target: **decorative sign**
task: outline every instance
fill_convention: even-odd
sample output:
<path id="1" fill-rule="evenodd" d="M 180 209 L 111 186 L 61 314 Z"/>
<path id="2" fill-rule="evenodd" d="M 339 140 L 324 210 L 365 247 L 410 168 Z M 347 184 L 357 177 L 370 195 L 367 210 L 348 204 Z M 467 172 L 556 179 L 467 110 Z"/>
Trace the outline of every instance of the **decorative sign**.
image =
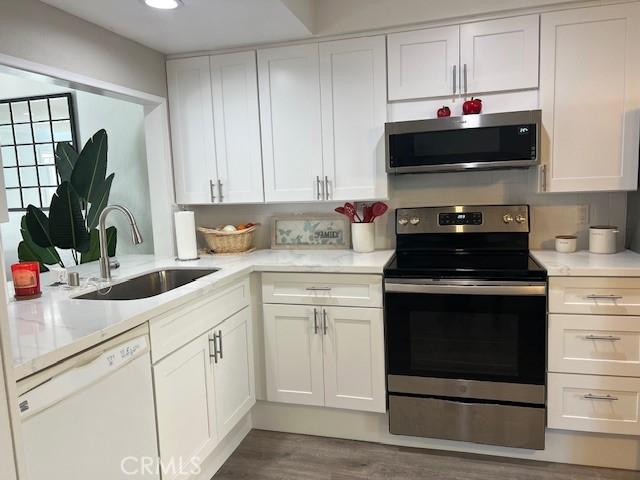
<path id="1" fill-rule="evenodd" d="M 350 249 L 350 223 L 345 217 L 333 214 L 306 214 L 272 218 L 272 249 Z"/>

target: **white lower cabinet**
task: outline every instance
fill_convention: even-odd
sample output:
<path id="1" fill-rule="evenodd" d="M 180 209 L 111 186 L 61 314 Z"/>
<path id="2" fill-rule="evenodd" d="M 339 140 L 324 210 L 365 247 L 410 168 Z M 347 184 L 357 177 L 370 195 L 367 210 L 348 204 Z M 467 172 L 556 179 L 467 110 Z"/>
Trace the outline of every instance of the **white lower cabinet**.
<path id="1" fill-rule="evenodd" d="M 163 337 L 157 337 L 156 342 L 171 353 L 159 359 L 153 366 L 160 458 L 161 463 L 165 470 L 163 480 L 185 479 L 190 471 L 190 467 L 203 461 L 250 410 L 255 403 L 255 389 L 251 308 L 246 306 L 227 318 L 220 318 L 217 312 L 225 310 L 225 305 L 219 305 L 215 300 L 207 303 L 209 309 L 200 311 L 197 319 L 187 308 L 185 313 L 192 322 L 181 323 L 179 312 L 172 312 L 173 324 L 176 328 L 188 329 L 190 324 L 197 320 L 202 327 L 198 336 L 184 345 L 184 336 L 176 335 L 174 348 L 170 348 Z M 234 291 L 232 286 L 223 288 L 221 292 Z M 151 322 L 162 323 L 167 321 L 164 317 Z M 217 298 L 218 293 L 211 294 L 211 298 Z M 154 349 L 154 338 L 150 343 Z"/>
<path id="2" fill-rule="evenodd" d="M 217 420 L 216 424 L 219 437 L 223 438 L 249 411 L 255 403 L 255 384 L 253 364 L 251 312 L 249 308 L 245 309 L 228 319 L 212 332 L 217 336 L 217 346 L 218 358 L 214 363 L 213 368 L 215 404 Z"/>
<path id="3" fill-rule="evenodd" d="M 340 408 L 365 411 L 384 412 L 386 408 L 386 397 L 384 377 L 384 342 L 382 309 L 350 307 L 329 307 L 297 305 L 264 304 L 264 319 L 267 395 L 269 401 Z"/>
<path id="4" fill-rule="evenodd" d="M 552 428 L 617 434 L 640 435 L 640 379 L 636 378 L 584 375 L 557 374 L 549 373 L 548 378 L 548 427 Z"/>
<path id="5" fill-rule="evenodd" d="M 163 464 L 189 465 L 193 458 L 202 460 L 217 446 L 218 438 L 215 416 L 213 366 L 210 356 L 209 335 L 204 334 L 170 355 L 153 367 L 154 375 L 160 458 Z M 164 480 L 179 478 L 178 472 L 169 468 L 163 477 Z"/>

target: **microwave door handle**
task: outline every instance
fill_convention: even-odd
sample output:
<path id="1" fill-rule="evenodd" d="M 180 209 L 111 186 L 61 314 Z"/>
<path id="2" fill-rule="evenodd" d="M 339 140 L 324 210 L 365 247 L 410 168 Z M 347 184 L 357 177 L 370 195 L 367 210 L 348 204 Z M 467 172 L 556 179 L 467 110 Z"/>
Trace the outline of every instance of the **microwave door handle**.
<path id="1" fill-rule="evenodd" d="M 385 291 L 392 293 L 442 294 L 457 295 L 485 295 L 508 296 L 542 296 L 546 295 L 546 284 L 502 285 L 454 285 L 450 284 L 438 285 L 428 285 L 395 283 L 389 282 L 385 284 Z"/>

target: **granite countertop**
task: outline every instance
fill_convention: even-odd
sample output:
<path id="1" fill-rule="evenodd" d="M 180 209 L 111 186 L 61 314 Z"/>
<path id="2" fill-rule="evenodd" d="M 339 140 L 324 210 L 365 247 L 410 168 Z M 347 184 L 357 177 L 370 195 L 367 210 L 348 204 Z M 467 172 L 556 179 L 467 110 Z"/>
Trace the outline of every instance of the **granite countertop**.
<path id="1" fill-rule="evenodd" d="M 550 250 L 543 251 L 531 251 L 532 256 L 547 270 L 549 276 L 593 276 L 640 277 L 640 254 L 627 250 L 614 254 L 594 254 L 587 251 L 580 251 L 572 253 L 560 253 Z"/>
<path id="2" fill-rule="evenodd" d="M 362 254 L 347 250 L 318 251 L 260 250 L 249 254 L 225 256 L 204 256 L 198 261 L 183 262 L 151 255 L 135 255 L 118 257 L 123 267 L 112 271 L 114 284 L 129 278 L 166 267 L 183 268 L 201 268 L 214 267 L 220 270 L 174 290 L 151 298 L 127 301 L 102 301 L 79 300 L 72 298 L 95 289 L 95 287 L 68 289 L 64 287 L 44 287 L 42 298 L 20 302 L 13 300 L 13 286 L 9 285 L 11 300 L 8 305 L 8 312 L 15 372 L 19 380 L 139 325 L 169 310 L 209 294 L 213 289 L 254 272 L 306 272 L 382 274 L 384 266 L 394 253 L 389 249 Z M 90 263 L 73 268 L 80 273 L 82 284 L 90 277 L 98 276 L 98 263 Z M 42 285 L 49 285 L 57 279 L 52 272 L 42 276 Z"/>

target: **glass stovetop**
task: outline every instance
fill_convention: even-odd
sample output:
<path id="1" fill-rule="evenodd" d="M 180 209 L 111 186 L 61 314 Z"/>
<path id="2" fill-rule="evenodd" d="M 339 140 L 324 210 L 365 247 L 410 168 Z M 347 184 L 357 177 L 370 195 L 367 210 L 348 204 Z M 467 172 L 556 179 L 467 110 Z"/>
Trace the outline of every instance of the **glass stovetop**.
<path id="1" fill-rule="evenodd" d="M 527 252 L 470 252 L 466 251 L 456 252 L 411 251 L 409 252 L 398 252 L 394 255 L 385 268 L 385 277 L 406 278 L 431 278 L 464 277 L 489 279 L 530 280 L 544 280 L 547 272 L 531 258 Z"/>

